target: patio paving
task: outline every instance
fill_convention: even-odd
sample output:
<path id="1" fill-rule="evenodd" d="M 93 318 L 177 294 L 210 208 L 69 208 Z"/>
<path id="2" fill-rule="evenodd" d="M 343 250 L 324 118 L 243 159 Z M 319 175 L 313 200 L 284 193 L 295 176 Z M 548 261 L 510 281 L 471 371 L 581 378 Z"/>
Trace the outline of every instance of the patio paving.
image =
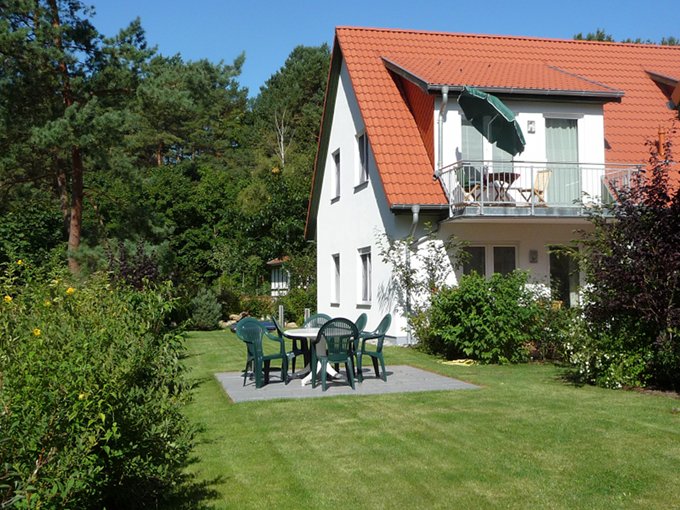
<path id="1" fill-rule="evenodd" d="M 255 381 L 249 379 L 243 387 L 243 372 L 228 372 L 216 373 L 215 376 L 233 402 L 237 403 L 251 401 L 277 399 L 331 397 L 341 395 L 368 395 L 394 393 L 436 391 L 480 389 L 478 386 L 455 379 L 405 365 L 387 366 L 387 381 L 376 378 L 372 368 L 363 367 L 364 383 L 355 382 L 356 390 L 352 390 L 343 377 L 329 382 L 327 391 L 323 392 L 320 383 L 314 388 L 309 384 L 301 387 L 301 379 L 293 378 L 286 386 L 275 371 L 270 373 L 270 383 L 259 389 L 255 388 Z"/>

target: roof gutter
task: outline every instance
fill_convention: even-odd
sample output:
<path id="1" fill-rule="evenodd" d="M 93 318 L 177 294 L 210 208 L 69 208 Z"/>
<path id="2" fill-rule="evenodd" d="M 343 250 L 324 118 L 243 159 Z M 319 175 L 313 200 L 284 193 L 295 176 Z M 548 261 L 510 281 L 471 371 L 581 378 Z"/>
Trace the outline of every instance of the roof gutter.
<path id="1" fill-rule="evenodd" d="M 501 87 L 475 86 L 485 92 L 495 95 L 515 95 L 538 96 L 542 97 L 549 96 L 556 96 L 577 97 L 599 99 L 606 99 L 619 100 L 625 95 L 623 91 L 596 91 L 574 90 L 540 89 L 535 89 L 511 87 Z M 446 87 L 452 92 L 462 92 L 464 85 L 427 84 L 427 92 L 437 92 L 441 91 Z"/>
<path id="2" fill-rule="evenodd" d="M 441 89 L 442 98 L 438 118 L 438 148 L 437 167 L 434 172 L 434 177 L 436 178 L 440 175 L 443 164 L 443 125 L 446 118 L 449 87 L 445 84 Z"/>
<path id="3" fill-rule="evenodd" d="M 412 211 L 413 205 L 418 205 L 419 209 L 419 212 L 429 212 L 427 211 L 435 212 L 448 211 L 450 206 L 447 204 L 394 204 L 389 208 L 394 212 Z"/>

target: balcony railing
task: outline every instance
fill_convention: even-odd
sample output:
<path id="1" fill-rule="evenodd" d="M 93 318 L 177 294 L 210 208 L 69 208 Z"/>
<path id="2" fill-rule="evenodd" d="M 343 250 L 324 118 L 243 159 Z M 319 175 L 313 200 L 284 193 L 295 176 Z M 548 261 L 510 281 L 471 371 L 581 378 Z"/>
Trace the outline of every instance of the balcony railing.
<path id="1" fill-rule="evenodd" d="M 614 202 L 619 192 L 630 185 L 633 174 L 642 168 L 636 165 L 572 163 L 481 161 L 459 161 L 440 170 L 437 174 L 448 195 L 453 215 L 561 215 L 568 216 L 581 215 L 586 209 Z"/>

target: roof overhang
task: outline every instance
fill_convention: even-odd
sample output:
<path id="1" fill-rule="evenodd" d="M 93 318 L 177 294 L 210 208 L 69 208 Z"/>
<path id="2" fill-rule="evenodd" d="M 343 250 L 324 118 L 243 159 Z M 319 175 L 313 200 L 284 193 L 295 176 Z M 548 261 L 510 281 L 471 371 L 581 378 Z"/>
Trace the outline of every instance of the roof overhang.
<path id="1" fill-rule="evenodd" d="M 670 109 L 680 109 L 680 80 L 679 78 L 656 72 L 647 70 L 646 72 L 650 77 L 653 80 L 663 88 L 670 101 Z"/>
<path id="2" fill-rule="evenodd" d="M 525 99 L 566 98 L 577 98 L 602 102 L 620 101 L 624 92 L 557 67 L 545 64 L 529 64 L 513 62 L 447 61 L 443 59 L 420 59 L 416 62 L 399 62 L 383 55 L 382 59 L 386 68 L 395 74 L 413 83 L 427 93 L 440 93 L 445 86 L 449 92 L 461 92 L 465 86 L 473 86 L 485 92 L 503 97 L 520 96 Z M 544 86 L 538 86 L 530 82 L 532 76 L 539 76 Z M 504 78 L 511 74 L 514 78 L 509 80 Z M 551 84 L 567 84 L 560 86 L 551 86 Z M 512 68 L 512 74 L 506 71 Z"/>

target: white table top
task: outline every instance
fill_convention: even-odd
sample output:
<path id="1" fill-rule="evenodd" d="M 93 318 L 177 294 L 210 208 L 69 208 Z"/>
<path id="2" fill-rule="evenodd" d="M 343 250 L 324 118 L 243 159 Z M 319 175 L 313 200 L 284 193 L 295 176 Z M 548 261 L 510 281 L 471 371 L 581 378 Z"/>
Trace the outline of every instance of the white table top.
<path id="1" fill-rule="evenodd" d="M 300 328 L 285 330 L 284 333 L 285 336 L 300 338 L 316 338 L 320 329 L 321 328 L 306 327 L 308 328 Z"/>

